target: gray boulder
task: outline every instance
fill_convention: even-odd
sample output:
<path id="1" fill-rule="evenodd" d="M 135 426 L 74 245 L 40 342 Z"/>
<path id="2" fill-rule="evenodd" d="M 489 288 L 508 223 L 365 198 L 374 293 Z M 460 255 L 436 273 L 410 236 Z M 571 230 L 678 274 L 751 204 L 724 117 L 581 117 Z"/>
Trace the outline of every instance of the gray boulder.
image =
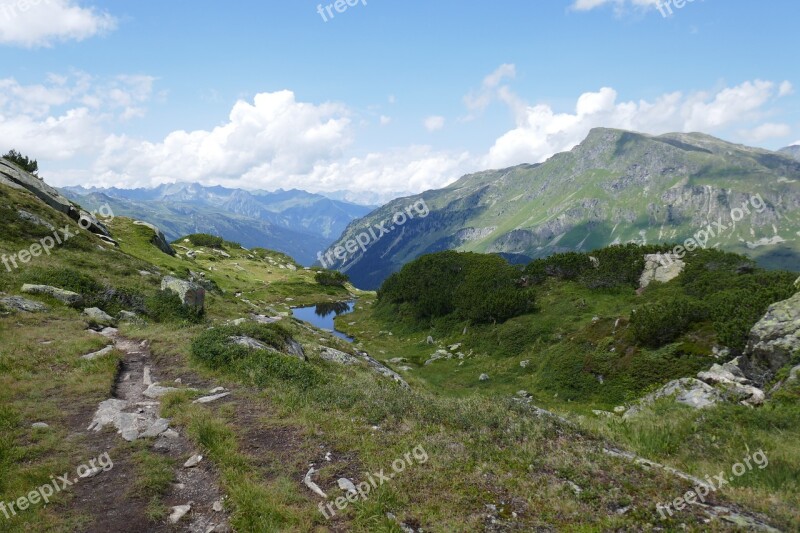
<path id="1" fill-rule="evenodd" d="M 340 364 L 347 365 L 358 364 L 358 359 L 354 356 L 349 354 L 329 347 L 321 347 L 320 356 L 322 359 Z"/>
<path id="2" fill-rule="evenodd" d="M 26 172 L 7 160 L 0 158 L 0 183 L 30 192 L 50 207 L 66 215 L 76 223 L 81 222 L 84 212 L 77 208 L 54 188 L 49 186 L 41 179 Z M 90 214 L 84 221 L 81 227 L 93 233 L 110 236 L 109 232 L 105 225 L 99 222 Z"/>
<path id="3" fill-rule="evenodd" d="M 114 325 L 115 321 L 112 317 L 100 309 L 95 307 L 96 308 L 90 308 L 84 309 L 82 314 L 87 317 L 91 321 L 102 326 L 110 326 Z"/>
<path id="4" fill-rule="evenodd" d="M 290 338 L 285 342 L 287 343 L 286 352 L 291 355 L 303 361 L 307 361 L 307 357 L 301 344 L 292 338 Z"/>
<path id="5" fill-rule="evenodd" d="M 171 256 L 176 256 L 176 251 L 172 248 L 163 232 L 155 225 L 141 221 L 134 221 L 134 225 L 144 226 L 152 230 L 154 234 L 150 241 L 163 252 Z"/>
<path id="6" fill-rule="evenodd" d="M 83 298 L 80 294 L 51 286 L 41 285 L 24 284 L 21 290 L 24 293 L 29 294 L 46 295 L 60 301 L 69 306 L 76 306 L 82 304 Z"/>
<path id="7" fill-rule="evenodd" d="M 673 398 L 678 403 L 698 409 L 709 407 L 723 400 L 719 391 L 713 387 L 697 379 L 689 378 L 682 378 L 668 383 L 658 390 L 640 399 L 636 405 L 630 407 L 622 417 L 628 418 L 637 414 L 646 407 L 663 398 Z"/>
<path id="8" fill-rule="evenodd" d="M 756 372 L 761 371 L 761 375 L 753 376 L 758 385 L 762 385 L 774 376 L 779 370 L 790 362 L 793 354 L 800 350 L 800 292 L 787 300 L 771 305 L 765 315 L 751 330 L 748 344 L 745 352 L 753 366 L 757 367 Z"/>
<path id="9" fill-rule="evenodd" d="M 55 226 L 38 216 L 22 209 L 18 209 L 17 214 L 18 218 L 24 221 L 29 222 L 34 225 L 45 227 L 51 231 L 55 231 L 56 230 Z"/>
<path id="10" fill-rule="evenodd" d="M 205 289 L 198 284 L 169 276 L 165 276 L 162 281 L 161 286 L 161 290 L 170 290 L 178 295 L 184 305 L 198 309 L 204 309 Z"/>
<path id="11" fill-rule="evenodd" d="M 650 254 L 645 256 L 645 268 L 640 279 L 640 288 L 646 288 L 652 281 L 666 283 L 678 277 L 683 271 L 686 265 L 684 261 L 680 260 L 677 256 L 670 254 Z"/>
<path id="12" fill-rule="evenodd" d="M 10 297 L 0 298 L 0 308 L 4 308 L 13 311 L 18 311 L 34 313 L 35 312 L 43 312 L 49 310 L 46 305 L 19 297 L 14 296 Z"/>

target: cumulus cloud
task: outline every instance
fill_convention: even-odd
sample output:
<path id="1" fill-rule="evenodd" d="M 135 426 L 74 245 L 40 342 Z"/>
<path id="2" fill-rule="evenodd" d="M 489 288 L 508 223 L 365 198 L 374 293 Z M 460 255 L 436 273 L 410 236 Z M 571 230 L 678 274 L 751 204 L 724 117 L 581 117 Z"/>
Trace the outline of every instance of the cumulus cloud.
<path id="1" fill-rule="evenodd" d="M 55 42 L 72 40 L 79 41 L 111 31 L 116 28 L 116 19 L 108 13 L 98 11 L 92 8 L 79 6 L 75 0 L 0 0 L 0 44 L 31 48 L 52 46 Z"/>
<path id="2" fill-rule="evenodd" d="M 559 152 L 569 150 L 585 138 L 590 129 L 599 126 L 625 129 L 657 134 L 675 131 L 687 132 L 696 131 L 714 134 L 727 134 L 731 127 L 739 126 L 738 135 L 744 140 L 753 142 L 789 135 L 792 130 L 784 124 L 760 123 L 766 114 L 768 104 L 785 95 L 784 85 L 762 80 L 755 80 L 713 92 L 697 92 L 686 94 L 679 92 L 665 94 L 651 101 L 618 101 L 618 91 L 608 87 L 583 94 L 578 98 L 573 112 L 558 113 L 546 104 L 529 105 L 508 91 L 500 91 L 501 97 L 515 113 L 516 127 L 498 138 L 483 161 L 484 166 L 496 168 L 518 164 L 540 162 Z"/>
<path id="3" fill-rule="evenodd" d="M 147 76 L 120 76 L 108 78 L 97 78 L 81 72 L 75 72 L 66 76 L 50 75 L 43 84 L 24 85 L 12 78 L 0 79 L 0 146 L 13 147 L 32 154 L 41 159 L 67 159 L 81 154 L 94 152 L 104 141 L 109 124 L 125 121 L 145 113 L 144 105 L 152 98 L 154 78 Z"/>
<path id="4" fill-rule="evenodd" d="M 791 134 L 791 128 L 788 124 L 770 123 L 766 123 L 749 130 L 743 130 L 739 132 L 739 136 L 753 143 L 758 143 L 769 139 L 786 137 Z"/>
<path id="5" fill-rule="evenodd" d="M 441 116 L 430 116 L 425 119 L 423 123 L 425 128 L 430 132 L 441 130 L 445 124 L 445 118 Z"/>
<path id="6" fill-rule="evenodd" d="M 379 117 L 379 121 L 381 126 L 385 126 L 391 123 L 392 119 L 388 116 L 383 115 Z"/>

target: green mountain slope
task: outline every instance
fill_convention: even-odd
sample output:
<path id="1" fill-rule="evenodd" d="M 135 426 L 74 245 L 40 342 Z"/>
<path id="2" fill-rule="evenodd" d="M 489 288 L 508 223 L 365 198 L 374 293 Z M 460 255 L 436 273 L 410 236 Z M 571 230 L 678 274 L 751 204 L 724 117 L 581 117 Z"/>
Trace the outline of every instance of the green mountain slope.
<path id="1" fill-rule="evenodd" d="M 669 134 L 655 137 L 621 130 L 594 129 L 581 144 L 569 152 L 557 154 L 544 163 L 469 174 L 446 188 L 395 200 L 350 225 L 333 247 L 343 246 L 363 232 L 382 223 L 395 228 L 377 240 L 372 239 L 365 252 L 360 249 L 332 265 L 348 274 L 358 287 L 376 288 L 387 276 L 412 259 L 426 253 L 449 249 L 502 254 L 523 261 L 565 251 L 585 251 L 615 243 L 641 243 L 680 242 L 711 226 L 706 245 L 749 255 L 767 267 L 799 269 L 800 261 L 800 163 L 784 154 L 729 143 L 703 134 Z M 431 211 L 427 217 L 417 217 L 399 226 L 391 224 L 394 214 L 423 199 Z M 748 212 L 732 211 L 745 205 Z"/>

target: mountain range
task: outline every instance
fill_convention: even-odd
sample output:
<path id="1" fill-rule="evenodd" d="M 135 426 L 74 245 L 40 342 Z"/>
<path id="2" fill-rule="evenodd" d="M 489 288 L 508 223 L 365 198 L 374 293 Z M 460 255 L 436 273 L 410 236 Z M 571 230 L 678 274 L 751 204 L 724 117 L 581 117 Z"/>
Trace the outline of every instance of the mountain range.
<path id="1" fill-rule="evenodd" d="M 373 229 L 368 245 L 346 254 L 342 253 L 328 266 L 346 272 L 359 288 L 376 289 L 388 275 L 420 255 L 449 249 L 500 254 L 515 263 L 567 251 L 587 251 L 617 243 L 680 243 L 704 230 L 704 245 L 750 255 L 767 267 L 800 270 L 800 147 L 794 145 L 777 152 L 730 143 L 701 133 L 674 133 L 656 136 L 614 129 L 596 128 L 573 150 L 555 155 L 545 162 L 468 174 L 447 187 L 396 200 L 351 223 L 329 250 L 345 247 Z M 431 213 L 397 224 L 404 217 L 393 217 L 424 201 Z M 382 224 L 386 232 L 373 231 Z"/>
<path id="2" fill-rule="evenodd" d="M 373 208 L 298 190 L 249 191 L 218 186 L 207 187 L 196 183 L 174 183 L 147 189 L 89 188 L 74 186 L 60 189 L 65 196 L 92 210 L 107 203 L 115 214 L 146 221 L 158 226 L 170 240 L 192 233 L 209 233 L 237 242 L 246 247 L 265 247 L 289 254 L 304 265 L 312 264 L 318 251 L 325 248 L 342 233 L 350 222 L 369 213 Z"/>

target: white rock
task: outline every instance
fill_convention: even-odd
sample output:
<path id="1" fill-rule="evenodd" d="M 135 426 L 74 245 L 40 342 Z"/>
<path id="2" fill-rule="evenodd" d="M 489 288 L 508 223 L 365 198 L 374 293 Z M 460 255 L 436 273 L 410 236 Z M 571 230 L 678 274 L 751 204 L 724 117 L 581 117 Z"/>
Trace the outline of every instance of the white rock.
<path id="1" fill-rule="evenodd" d="M 192 402 L 194 404 L 204 404 L 211 403 L 218 400 L 226 397 L 230 395 L 230 391 L 218 394 L 209 396 L 202 397 Z"/>
<path id="2" fill-rule="evenodd" d="M 113 345 L 110 345 L 98 351 L 84 355 L 83 354 L 82 359 L 87 360 L 94 360 L 107 355 L 113 351 L 114 347 Z"/>
<path id="3" fill-rule="evenodd" d="M 341 478 L 336 482 L 341 490 L 351 493 L 356 493 L 357 491 L 356 487 L 352 481 L 346 478 Z"/>
<path id="4" fill-rule="evenodd" d="M 179 506 L 172 507 L 172 512 L 169 517 L 169 519 L 172 524 L 176 524 L 185 516 L 192 510 L 193 501 L 188 504 Z"/>
<path id="5" fill-rule="evenodd" d="M 194 455 L 188 459 L 184 464 L 184 468 L 191 468 L 195 467 L 202 461 L 203 457 L 202 455 Z"/>

